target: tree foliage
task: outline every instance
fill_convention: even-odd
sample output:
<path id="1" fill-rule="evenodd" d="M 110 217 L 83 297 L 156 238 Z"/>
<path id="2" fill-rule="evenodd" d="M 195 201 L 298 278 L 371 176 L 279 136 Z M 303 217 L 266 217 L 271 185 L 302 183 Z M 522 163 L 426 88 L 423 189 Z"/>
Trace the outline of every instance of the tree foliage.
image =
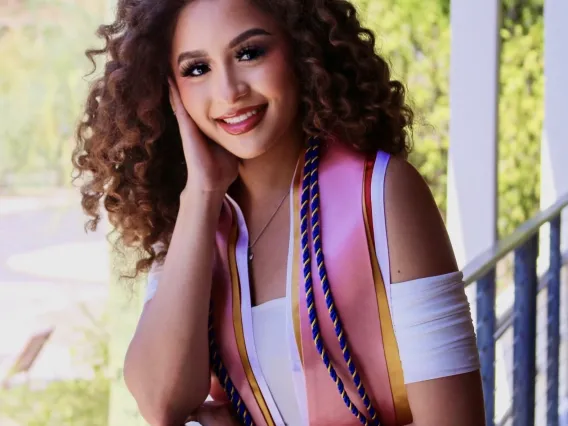
<path id="1" fill-rule="evenodd" d="M 499 113 L 500 117 L 499 136 L 499 230 L 501 235 L 508 234 L 538 211 L 540 195 L 540 147 L 544 114 L 544 46 L 543 0 L 506 0 L 503 6 L 503 23 L 501 31 L 502 46 L 501 50 L 500 91 Z"/>
<path id="2" fill-rule="evenodd" d="M 446 209 L 447 157 L 449 142 L 449 91 L 450 31 L 450 0 L 442 0 L 426 2 L 417 0 L 355 0 L 362 18 L 378 36 L 377 51 L 391 60 L 395 76 L 403 81 L 408 87 L 410 99 L 418 117 L 414 138 L 415 144 L 411 160 L 426 178 L 442 211 Z M 540 146 L 543 118 L 543 0 L 504 0 L 502 6 L 499 123 L 498 228 L 501 236 L 508 234 L 537 211 L 539 206 L 539 171 Z"/>
<path id="3" fill-rule="evenodd" d="M 417 0 L 356 0 L 361 17 L 377 36 L 377 52 L 390 60 L 395 78 L 407 85 L 410 102 L 415 111 L 417 122 L 414 131 L 414 148 L 411 159 L 427 180 L 441 209 L 445 210 L 446 169 L 448 145 L 449 107 L 449 85 L 450 31 L 448 15 L 445 13 L 444 2 L 424 2 Z"/>
<path id="4" fill-rule="evenodd" d="M 79 117 L 87 86 L 83 77 L 90 67 L 83 54 L 87 45 L 95 42 L 94 32 L 96 25 L 102 21 L 103 10 L 101 1 L 42 0 L 10 2 L 7 6 L 0 5 L 0 15 L 6 15 L 10 19 L 0 20 L 0 55 L 3 59 L 0 69 L 0 109 L 2 116 L 0 128 L 0 187 L 8 184 L 10 178 L 35 174 L 50 176 L 56 185 L 69 184 L 71 169 L 70 158 L 76 121 Z"/>

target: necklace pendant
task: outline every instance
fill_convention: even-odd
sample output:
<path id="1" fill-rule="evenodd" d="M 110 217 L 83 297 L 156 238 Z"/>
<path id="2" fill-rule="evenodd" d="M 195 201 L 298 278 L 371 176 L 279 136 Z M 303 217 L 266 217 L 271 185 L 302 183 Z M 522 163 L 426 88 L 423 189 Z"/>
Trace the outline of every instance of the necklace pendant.
<path id="1" fill-rule="evenodd" d="M 249 262 L 253 260 L 254 256 L 251 249 L 249 247 L 248 254 L 248 258 Z"/>

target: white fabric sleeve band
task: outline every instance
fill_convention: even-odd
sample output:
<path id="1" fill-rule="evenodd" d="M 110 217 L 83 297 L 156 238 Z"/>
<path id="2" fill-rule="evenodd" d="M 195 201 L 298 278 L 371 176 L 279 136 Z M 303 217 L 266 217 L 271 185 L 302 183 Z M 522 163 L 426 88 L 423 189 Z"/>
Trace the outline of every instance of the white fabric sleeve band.
<path id="1" fill-rule="evenodd" d="M 412 383 L 470 372 L 480 368 L 478 352 L 469 303 L 466 296 L 462 272 L 448 274 L 391 284 L 391 313 L 403 371 L 405 383 Z M 148 275 L 145 298 L 145 304 L 155 295 L 163 267 L 162 265 L 154 265 Z"/>
<path id="2" fill-rule="evenodd" d="M 456 272 L 448 274 L 391 284 L 391 313 L 403 370 L 405 383 L 412 383 L 474 371 L 480 368 L 479 357 L 469 303 L 465 293 L 462 272 Z"/>
<path id="3" fill-rule="evenodd" d="M 145 293 L 144 304 L 154 297 L 157 290 L 158 285 L 163 269 L 163 263 L 159 264 L 155 261 L 152 264 L 147 276 L 146 289 Z M 157 254 L 158 253 L 164 250 L 164 246 L 162 242 L 158 242 L 153 245 L 153 248 Z"/>
<path id="4" fill-rule="evenodd" d="M 151 268 L 148 274 L 147 279 L 146 291 L 145 293 L 144 304 L 154 297 L 155 294 L 158 287 L 159 280 L 162 272 L 163 266 L 158 264 L 154 263 Z"/>

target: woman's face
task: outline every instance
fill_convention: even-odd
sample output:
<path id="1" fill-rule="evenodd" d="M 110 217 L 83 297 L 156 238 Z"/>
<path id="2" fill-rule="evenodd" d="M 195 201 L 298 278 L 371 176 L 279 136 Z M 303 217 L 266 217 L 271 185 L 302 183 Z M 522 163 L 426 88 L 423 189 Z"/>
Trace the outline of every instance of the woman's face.
<path id="1" fill-rule="evenodd" d="M 290 48 L 285 35 L 274 20 L 256 8 L 246 0 L 192 0 L 181 12 L 174 32 L 171 61 L 179 91 L 186 110 L 203 132 L 209 137 L 240 158 L 247 159 L 257 157 L 278 143 L 293 143 L 292 139 L 297 133 L 298 87 L 293 67 Z"/>

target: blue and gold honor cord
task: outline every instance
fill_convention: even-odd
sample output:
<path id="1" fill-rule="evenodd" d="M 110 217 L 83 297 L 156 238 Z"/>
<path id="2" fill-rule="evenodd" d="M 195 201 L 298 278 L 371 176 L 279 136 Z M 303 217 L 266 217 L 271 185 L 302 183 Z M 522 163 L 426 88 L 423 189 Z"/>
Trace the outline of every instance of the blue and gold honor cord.
<path id="1" fill-rule="evenodd" d="M 350 352 L 344 331 L 333 299 L 325 266 L 321 240 L 320 210 L 318 176 L 319 155 L 320 149 L 318 138 L 312 138 L 305 155 L 303 174 L 300 213 L 301 245 L 306 302 L 313 340 L 319 354 L 338 390 L 345 404 L 354 416 L 365 426 L 380 426 L 380 422 L 367 394 Z M 333 366 L 321 336 L 316 310 L 311 272 L 311 253 L 309 245 L 308 228 L 308 215 L 311 219 L 312 240 L 314 247 L 318 271 L 328 311 L 334 326 L 335 333 L 354 384 L 370 417 L 366 418 L 351 401 L 345 389 L 344 384 Z M 215 339 L 213 327 L 212 315 L 210 312 L 209 328 L 210 361 L 214 372 L 217 376 L 224 390 L 244 425 L 249 426 L 254 425 L 252 418 L 237 390 L 231 380 L 219 354 Z"/>
<path id="2" fill-rule="evenodd" d="M 245 426 L 250 426 L 254 425 L 252 418 L 237 390 L 230 378 L 228 373 L 221 359 L 214 335 L 212 309 L 211 307 L 209 315 L 209 326 L 208 331 L 209 341 L 210 363 L 216 376 L 233 406 L 238 416 L 242 421 Z"/>
<path id="3" fill-rule="evenodd" d="M 319 189 L 318 178 L 319 155 L 320 149 L 319 142 L 316 138 L 312 138 L 305 157 L 301 199 L 300 218 L 302 254 L 304 277 L 304 282 L 308 314 L 312 331 L 312 337 L 319 354 L 338 390 L 344 402 L 351 412 L 363 425 L 380 426 L 376 411 L 372 405 L 353 360 L 339 316 L 335 306 L 327 275 L 322 248 L 321 238 Z M 370 419 L 366 418 L 351 401 L 345 389 L 343 382 L 333 366 L 321 337 L 313 291 L 313 282 L 311 274 L 311 258 L 308 234 L 308 217 L 311 209 L 311 223 L 312 239 L 316 257 L 317 267 L 329 315 L 333 323 L 335 333 L 354 384 L 369 414 Z"/>

